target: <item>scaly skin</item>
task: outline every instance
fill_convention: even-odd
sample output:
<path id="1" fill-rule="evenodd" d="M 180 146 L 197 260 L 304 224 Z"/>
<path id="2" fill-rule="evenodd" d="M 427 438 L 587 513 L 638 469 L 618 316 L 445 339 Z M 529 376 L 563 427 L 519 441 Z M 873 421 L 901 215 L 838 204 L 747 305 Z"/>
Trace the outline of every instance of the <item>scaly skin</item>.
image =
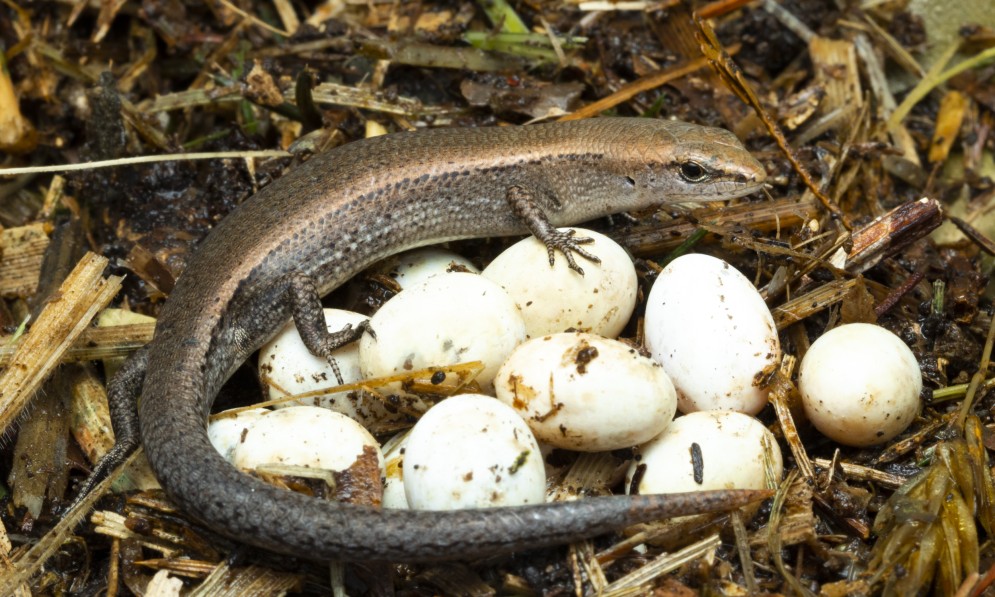
<path id="1" fill-rule="evenodd" d="M 540 225 L 543 215 L 556 227 L 671 201 L 705 201 L 738 197 L 759 189 L 765 177 L 763 168 L 729 132 L 680 122 L 644 119 L 603 119 L 522 127 L 436 130 L 390 135 L 348 144 L 313 158 L 250 198 L 212 231 L 190 263 L 162 311 L 152 343 L 131 362 L 124 375 L 113 383 L 115 426 L 126 434 L 136 423 L 125 404 L 140 386 L 139 414 L 141 437 L 151 465 L 164 488 L 180 507 L 220 533 L 261 548 L 311 559 L 418 561 L 475 557 L 577 540 L 643 521 L 736 507 L 768 495 L 761 491 L 725 491 L 688 494 L 599 498 L 537 506 L 449 512 L 389 511 L 317 500 L 272 487 L 233 469 L 210 445 L 205 428 L 211 405 L 224 380 L 291 317 L 288 279 L 310 279 L 324 295 L 372 263 L 405 249 L 457 239 L 523 234 L 531 230 L 550 240 Z M 707 180 L 688 183 L 698 165 Z M 529 202 L 509 205 L 511 194 Z"/>

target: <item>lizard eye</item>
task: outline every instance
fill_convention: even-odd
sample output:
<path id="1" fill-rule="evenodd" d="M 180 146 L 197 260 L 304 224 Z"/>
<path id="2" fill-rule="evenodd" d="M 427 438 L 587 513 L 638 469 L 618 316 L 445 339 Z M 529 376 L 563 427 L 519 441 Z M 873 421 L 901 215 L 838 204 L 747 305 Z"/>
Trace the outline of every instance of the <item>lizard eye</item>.
<path id="1" fill-rule="evenodd" d="M 705 168 L 696 162 L 692 161 L 688 161 L 680 164 L 680 175 L 685 181 L 693 183 L 701 182 L 708 178 L 708 174 Z"/>

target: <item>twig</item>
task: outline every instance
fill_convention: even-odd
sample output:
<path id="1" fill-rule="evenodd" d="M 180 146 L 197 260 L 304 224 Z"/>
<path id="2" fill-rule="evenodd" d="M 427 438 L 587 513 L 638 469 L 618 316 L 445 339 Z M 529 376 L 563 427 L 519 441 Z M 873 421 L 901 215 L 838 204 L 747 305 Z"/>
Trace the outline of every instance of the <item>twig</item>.
<path id="1" fill-rule="evenodd" d="M 704 58 L 698 58 L 683 65 L 671 69 L 650 74 L 625 85 L 617 91 L 608 96 L 581 108 L 570 114 L 563 116 L 559 120 L 575 120 L 592 117 L 604 111 L 612 108 L 646 91 L 651 90 L 688 75 L 706 66 L 709 62 Z M 738 51 L 739 46 L 730 47 L 729 52 L 733 54 Z"/>
<path id="2" fill-rule="evenodd" d="M 84 170 L 136 164 L 186 160 L 226 159 L 247 158 L 288 157 L 292 154 L 282 150 L 260 150 L 252 151 L 203 152 L 193 153 L 137 156 L 107 160 L 71 164 L 27 167 L 0 169 L 0 176 L 15 176 L 27 174 L 79 171 Z"/>

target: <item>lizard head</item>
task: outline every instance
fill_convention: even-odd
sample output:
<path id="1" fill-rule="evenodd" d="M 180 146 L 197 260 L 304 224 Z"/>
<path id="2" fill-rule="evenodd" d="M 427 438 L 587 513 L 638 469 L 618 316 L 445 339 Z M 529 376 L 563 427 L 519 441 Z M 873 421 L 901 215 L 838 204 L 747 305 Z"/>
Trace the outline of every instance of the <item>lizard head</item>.
<path id="1" fill-rule="evenodd" d="M 637 187 L 642 187 L 645 196 L 655 196 L 655 202 L 698 202 L 730 199 L 746 195 L 761 189 L 767 176 L 764 168 L 732 133 L 726 130 L 673 121 L 652 121 L 643 134 L 634 139 L 631 148 L 638 152 L 639 158 L 632 165 L 631 176 Z"/>

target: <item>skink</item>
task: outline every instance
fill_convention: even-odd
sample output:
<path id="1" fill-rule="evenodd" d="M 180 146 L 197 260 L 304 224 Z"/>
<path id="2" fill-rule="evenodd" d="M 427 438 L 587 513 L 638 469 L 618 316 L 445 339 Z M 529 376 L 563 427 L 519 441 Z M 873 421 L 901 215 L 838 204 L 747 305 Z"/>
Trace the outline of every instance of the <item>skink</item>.
<path id="1" fill-rule="evenodd" d="M 735 507 L 767 495 L 760 491 L 724 491 L 687 494 L 608 497 L 526 507 L 440 512 L 393 511 L 322 501 L 273 487 L 233 469 L 209 444 L 205 422 L 217 392 L 233 371 L 292 316 L 311 350 L 322 356 L 363 330 L 326 333 L 318 299 L 379 259 L 406 249 L 458 239 L 533 233 L 578 269 L 572 254 L 593 258 L 581 246 L 585 241 L 557 232 L 556 227 L 668 202 L 732 199 L 760 189 L 766 172 L 730 132 L 680 122 L 648 119 L 606 118 L 520 127 L 435 130 L 390 135 L 351 143 L 312 158 L 240 205 L 209 234 L 180 278 L 160 316 L 152 343 L 133 355 L 109 387 L 118 446 L 99 472 L 136 446 L 139 432 L 150 463 L 164 489 L 181 508 L 221 534 L 261 548 L 311 559 L 418 561 L 475 557 L 576 540 L 648 520 Z"/>

